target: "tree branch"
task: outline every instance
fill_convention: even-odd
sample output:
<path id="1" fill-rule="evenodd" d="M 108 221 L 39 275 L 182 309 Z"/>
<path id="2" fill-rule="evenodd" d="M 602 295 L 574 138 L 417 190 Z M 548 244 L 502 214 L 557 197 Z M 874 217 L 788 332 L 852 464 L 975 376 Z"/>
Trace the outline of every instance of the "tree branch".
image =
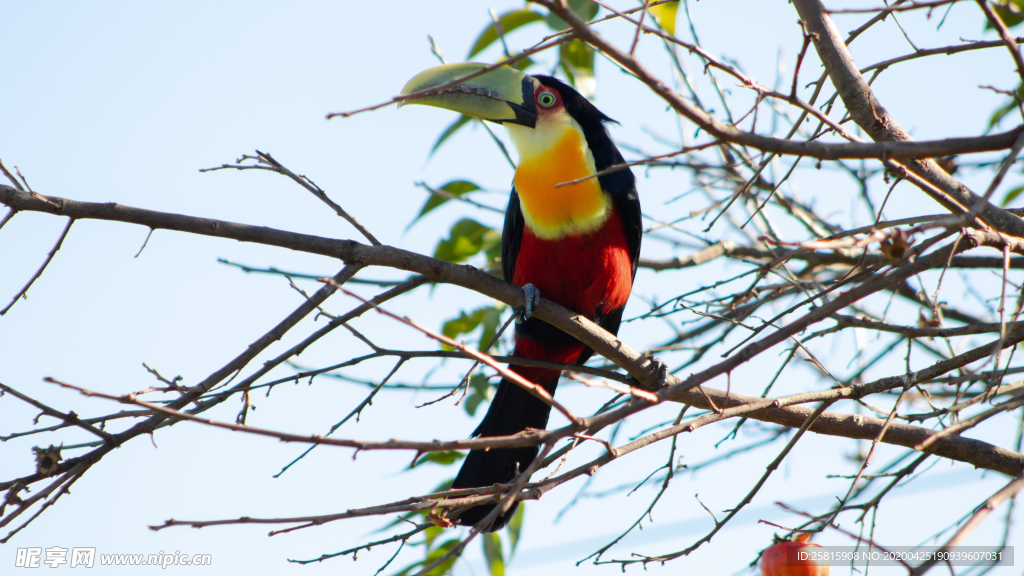
<path id="1" fill-rule="evenodd" d="M 912 138 L 888 113 L 875 96 L 862 76 L 831 18 L 827 14 L 821 0 L 794 0 L 793 4 L 812 37 L 820 59 L 853 120 L 876 142 L 913 142 Z M 907 168 L 934 188 L 922 187 L 924 191 L 952 211 L 943 195 L 956 202 L 960 208 L 970 208 L 981 203 L 979 213 L 984 220 L 999 231 L 1019 237 L 1024 237 L 1024 221 L 982 199 L 939 167 L 935 162 L 929 159 L 916 159 L 907 161 Z"/>

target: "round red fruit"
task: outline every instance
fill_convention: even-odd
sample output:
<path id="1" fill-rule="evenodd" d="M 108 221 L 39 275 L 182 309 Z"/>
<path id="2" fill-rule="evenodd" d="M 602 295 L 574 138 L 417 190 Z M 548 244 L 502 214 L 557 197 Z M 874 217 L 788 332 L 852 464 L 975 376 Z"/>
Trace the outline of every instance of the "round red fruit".
<path id="1" fill-rule="evenodd" d="M 830 565 L 827 560 L 803 557 L 797 553 L 801 550 L 805 551 L 809 548 L 823 548 L 818 544 L 809 542 L 810 534 L 798 534 L 793 541 L 780 541 L 765 550 L 760 557 L 760 569 L 762 576 L 828 576 L 830 572 Z"/>

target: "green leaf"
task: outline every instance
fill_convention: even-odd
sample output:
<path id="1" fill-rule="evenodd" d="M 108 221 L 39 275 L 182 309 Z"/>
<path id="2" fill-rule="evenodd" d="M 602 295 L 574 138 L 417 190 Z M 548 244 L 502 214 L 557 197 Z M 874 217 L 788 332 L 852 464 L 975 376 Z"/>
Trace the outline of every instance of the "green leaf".
<path id="1" fill-rule="evenodd" d="M 470 416 L 474 416 L 476 411 L 480 404 L 492 397 L 493 391 L 486 377 L 483 373 L 477 372 L 470 379 L 470 390 L 464 404 L 464 408 Z"/>
<path id="2" fill-rule="evenodd" d="M 520 71 L 524 71 L 534 65 L 535 61 L 528 57 L 527 57 L 513 63 L 510 66 Z"/>
<path id="3" fill-rule="evenodd" d="M 592 20 L 596 15 L 600 6 L 590 0 L 569 0 L 568 4 L 571 11 L 583 20 L 588 21 Z M 553 30 L 560 31 L 570 27 L 568 24 L 558 16 L 549 13 L 545 18 L 547 24 Z"/>
<path id="4" fill-rule="evenodd" d="M 507 12 L 499 16 L 498 20 L 504 34 L 507 34 L 518 28 L 544 19 L 544 15 L 530 10 L 521 9 Z M 467 60 L 481 52 L 493 43 L 499 39 L 495 25 L 491 23 L 484 29 L 473 44 L 467 57 Z"/>
<path id="5" fill-rule="evenodd" d="M 427 157 L 430 158 L 442 144 L 456 132 L 474 118 L 466 115 L 459 115 L 461 116 L 457 119 L 443 131 L 441 135 L 435 143 Z"/>
<path id="6" fill-rule="evenodd" d="M 504 576 L 505 570 L 500 537 L 497 532 L 496 533 L 481 534 L 485 559 L 491 576 Z"/>
<path id="7" fill-rule="evenodd" d="M 470 382 L 470 386 L 473 388 L 474 392 L 489 399 L 492 395 L 492 388 L 485 374 L 478 372 L 471 377 Z"/>
<path id="8" fill-rule="evenodd" d="M 482 330 L 478 348 L 482 351 L 494 338 L 501 323 L 500 316 L 502 309 L 495 306 L 483 309 L 483 317 L 481 321 Z"/>
<path id="9" fill-rule="evenodd" d="M 454 538 L 445 542 L 435 549 L 428 553 L 426 560 L 424 561 L 424 565 L 429 565 L 447 553 L 460 543 L 460 538 Z M 448 573 L 459 556 L 452 556 L 426 574 L 426 576 L 442 576 Z"/>
<path id="10" fill-rule="evenodd" d="M 423 565 L 423 561 L 418 561 L 404 568 L 395 574 L 395 576 L 405 576 L 411 573 L 413 569 L 414 569 Z"/>
<path id="11" fill-rule="evenodd" d="M 460 197 L 465 194 L 472 192 L 482 190 L 479 186 L 473 182 L 462 180 L 455 180 L 447 183 L 436 189 L 456 197 Z M 407 227 L 406 230 L 426 214 L 436 208 L 449 201 L 451 199 L 438 194 L 431 193 L 418 214 Z"/>
<path id="12" fill-rule="evenodd" d="M 434 526 L 424 530 L 428 540 L 428 553 L 425 559 L 414 563 L 401 570 L 395 576 L 405 576 L 415 569 L 429 565 L 444 555 L 456 546 L 460 542 L 459 538 L 450 539 L 433 550 L 429 550 L 430 542 L 431 544 L 444 529 Z M 449 558 L 429 572 L 427 576 L 442 576 L 448 573 L 458 557 L 457 555 Z"/>
<path id="13" fill-rule="evenodd" d="M 478 348 L 482 349 L 489 343 L 496 333 L 497 328 L 500 323 L 500 315 L 503 307 L 491 306 L 477 309 L 468 314 L 464 310 L 459 317 L 449 320 L 442 326 L 442 333 L 456 341 L 460 335 L 469 334 L 482 327 L 481 335 Z M 443 344 L 443 350 L 453 350 L 448 346 Z"/>
<path id="14" fill-rule="evenodd" d="M 508 525 L 508 532 L 510 543 L 510 548 L 509 559 L 511 559 L 514 554 L 520 538 L 523 522 L 525 510 L 525 502 L 521 502 L 516 512 L 513 516 Z"/>
<path id="15" fill-rule="evenodd" d="M 488 243 L 484 248 L 484 254 L 488 265 L 500 262 L 502 248 L 500 238 L 500 233 L 498 233 L 498 242 Z"/>
<path id="16" fill-rule="evenodd" d="M 483 318 L 482 312 L 478 310 L 468 315 L 464 310 L 457 318 L 449 320 L 442 325 L 442 333 L 456 341 L 460 335 L 470 333 L 476 330 Z M 450 350 L 453 348 L 445 344 L 443 349 Z"/>
<path id="17" fill-rule="evenodd" d="M 426 543 L 427 548 L 429 551 L 430 546 L 436 539 L 439 536 L 443 533 L 444 529 L 438 526 L 429 526 L 424 532 Z"/>
<path id="18" fill-rule="evenodd" d="M 679 6 L 679 1 L 657 5 L 649 8 L 649 12 L 654 18 L 662 29 L 671 36 L 675 36 L 676 17 Z"/>
<path id="19" fill-rule="evenodd" d="M 444 466 L 448 466 L 464 458 L 464 454 L 456 450 L 450 450 L 446 451 L 442 451 L 430 452 L 420 458 L 416 462 L 416 467 L 426 463 L 433 463 Z M 407 469 L 413 468 L 411 463 Z"/>
<path id="20" fill-rule="evenodd" d="M 1017 108 L 1017 104 L 1012 99 L 1008 103 L 994 111 L 988 122 L 988 129 L 990 130 L 996 126 L 1000 121 Z"/>
<path id="21" fill-rule="evenodd" d="M 483 396 L 471 392 L 467 397 L 463 405 L 467 413 L 471 416 L 475 416 L 475 412 L 485 399 Z"/>
<path id="22" fill-rule="evenodd" d="M 579 40 L 574 40 L 560 46 L 560 65 L 570 81 L 583 96 L 588 98 L 592 98 L 596 90 L 596 81 L 594 71 L 595 51 L 585 43 Z"/>
<path id="23" fill-rule="evenodd" d="M 1001 204 L 1004 208 L 1007 206 L 1023 192 L 1024 192 L 1024 186 L 1020 186 L 1008 191 Z"/>
<path id="24" fill-rule="evenodd" d="M 986 132 L 987 132 L 993 128 L 1009 114 L 1018 109 L 1018 104 L 1016 99 L 1010 98 L 1005 105 L 997 109 L 990 118 Z M 1024 82 L 1016 90 L 1017 97 L 1024 100 Z"/>
<path id="25" fill-rule="evenodd" d="M 434 257 L 453 263 L 463 262 L 482 251 L 488 252 L 496 244 L 500 246 L 501 234 L 493 229 L 469 218 L 460 220 L 453 225 L 450 231 L 449 237 L 439 242 L 435 250 Z"/>
<path id="26" fill-rule="evenodd" d="M 1007 27 L 1015 27 L 1024 21 L 1024 0 L 996 0 L 991 2 L 995 10 Z M 995 29 L 986 18 L 985 25 L 985 29 L 990 30 Z"/>

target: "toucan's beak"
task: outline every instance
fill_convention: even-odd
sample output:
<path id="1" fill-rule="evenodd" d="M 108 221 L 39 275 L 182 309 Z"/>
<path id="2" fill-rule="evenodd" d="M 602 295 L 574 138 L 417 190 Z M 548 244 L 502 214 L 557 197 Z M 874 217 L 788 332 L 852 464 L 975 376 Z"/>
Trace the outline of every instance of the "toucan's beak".
<path id="1" fill-rule="evenodd" d="M 535 127 L 537 114 L 534 102 L 534 78 L 511 67 L 504 66 L 487 72 L 429 95 L 400 102 L 399 107 L 409 104 L 427 105 L 446 109 L 493 122 L 520 124 L 531 128 Z M 401 95 L 406 95 L 449 83 L 479 71 L 491 65 L 477 63 L 458 63 L 439 66 L 420 73 L 410 80 L 402 90 Z"/>

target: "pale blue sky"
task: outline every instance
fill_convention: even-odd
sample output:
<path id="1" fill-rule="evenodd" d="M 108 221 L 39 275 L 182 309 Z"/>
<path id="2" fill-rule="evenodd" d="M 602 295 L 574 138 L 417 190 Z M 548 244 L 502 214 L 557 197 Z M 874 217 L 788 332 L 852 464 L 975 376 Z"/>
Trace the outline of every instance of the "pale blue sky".
<path id="1" fill-rule="evenodd" d="M 311 195 L 278 175 L 250 172 L 198 173 L 259 148 L 315 181 L 385 243 L 428 254 L 451 223 L 465 215 L 499 227 L 501 216 L 462 205 L 445 206 L 406 233 L 405 228 L 426 197 L 414 183 L 466 178 L 496 192 L 478 200 L 503 208 L 512 171 L 482 130 L 465 131 L 427 161 L 433 141 L 454 116 L 444 111 L 415 106 L 326 121 L 325 114 L 385 101 L 416 73 L 437 63 L 425 38 L 431 33 L 450 62 L 463 59 L 493 7 L 500 13 L 523 4 L 514 1 L 485 3 L 466 1 L 385 3 L 29 2 L 6 5 L 0 45 L 0 160 L 19 167 L 37 192 L 80 200 L 110 202 L 343 238 L 360 237 Z M 301 301 L 280 277 L 241 274 L 216 259 L 332 275 L 340 264 L 321 257 L 158 230 L 138 259 L 134 258 L 148 231 L 134 225 L 78 221 L 45 275 L 0 323 L 0 380 L 60 409 L 92 416 L 119 408 L 41 383 L 45 375 L 119 395 L 154 384 L 142 362 L 194 385 L 274 325 Z M 372 532 L 391 519 L 342 522 L 267 539 L 265 527 L 146 530 L 164 520 L 319 514 L 386 502 L 429 491 L 451 471 L 429 466 L 401 475 L 411 456 L 321 449 L 277 480 L 271 477 L 303 448 L 180 423 L 148 440 L 140 437 L 110 455 L 75 485 L 71 494 L 0 550 L 0 572 L 8 572 L 18 546 L 97 546 L 99 553 L 213 553 L 214 574 L 372 574 L 394 550 L 391 546 L 309 567 L 288 564 L 286 558 L 311 558 L 383 536 Z M 1011 60 L 1002 49 L 906 64 L 882 75 L 874 87 L 891 113 L 919 139 L 977 134 L 1001 99 L 978 85 L 1017 86 Z M 823 477 L 824 463 L 836 470 L 855 446 L 809 436 L 735 523 L 690 558 L 650 570 L 664 573 L 729 574 L 742 570 L 774 532 L 756 519 L 794 523 L 770 505 L 776 499 L 818 508 L 847 486 Z M 653 491 L 583 503 L 554 524 L 554 518 L 581 486 L 578 480 L 527 506 L 525 536 L 508 574 L 619 573 L 614 566 L 573 565 L 630 524 L 646 507 Z M 772 85 L 780 49 L 789 72 L 800 42 L 791 5 L 780 0 L 704 1 L 692 5 L 701 40 L 710 52 L 738 60 L 750 75 Z M 737 503 L 776 454 L 774 448 L 677 481 L 654 513 L 655 525 L 629 538 L 616 554 L 668 552 L 686 547 L 710 528 L 710 520 L 693 498 L 695 492 L 716 512 Z M 916 489 L 898 493 L 880 515 L 880 538 L 894 544 L 945 525 L 999 488 L 1004 479 L 943 462 Z M 269 400 L 259 396 L 249 424 L 295 432 L 322 433 L 363 398 L 365 389 L 324 380 L 276 388 Z M 414 409 L 434 392 L 382 395 L 361 419 L 338 432 L 342 438 L 464 438 L 474 426 L 460 406 Z M 598 107 L 621 122 L 612 137 L 653 151 L 661 150 L 648 131 L 677 139 L 680 128 L 661 102 L 605 60 L 598 60 Z M 66 222 L 41 214 L 18 214 L 0 233 L 0 306 L 32 275 Z M 462 309 L 489 302 L 463 290 L 444 286 L 389 303 L 388 308 L 435 328 Z M 984 36 L 975 6 L 956 6 L 942 31 L 918 16 L 903 19 L 914 40 L 930 48 Z M 849 212 L 851 183 L 803 170 L 794 188 L 845 223 L 865 215 Z M 663 203 L 688 188 L 688 176 L 637 170 L 645 212 L 676 218 L 687 206 Z M 688 274 L 639 273 L 637 294 L 665 298 L 739 270 L 716 265 Z M 668 445 L 628 456 L 602 472 L 594 486 L 605 489 L 640 479 L 664 460 Z M 852 51 L 861 67 L 911 50 L 889 22 L 858 39 Z M 367 316 L 354 325 L 379 342 L 429 349 L 435 344 L 403 327 Z M 337 333 L 299 358 L 303 365 L 325 366 L 365 349 L 355 338 Z M 0 443 L 0 475 L 5 479 L 31 472 L 30 441 Z M 779 360 L 771 354 L 733 374 L 733 389 L 756 395 Z M 709 459 L 725 429 L 704 429 L 680 441 L 686 463 Z M 9 397 L 0 399 L 0 434 L 30 428 L 35 412 Z M 930 200 L 907 186 L 886 209 L 890 217 L 940 211 Z M 665 339 L 667 327 L 626 324 L 620 335 L 638 349 Z M 607 401 L 607 393 L 565 387 L 566 401 L 584 413 Z M 645 36 L 637 53 L 670 78 L 661 45 Z M 799 368 L 781 386 L 790 393 L 822 385 Z M 541 24 L 510 36 L 512 48 L 529 46 L 546 30 Z M 308 319 L 268 354 L 276 354 L 321 325 Z M 673 407 L 651 409 L 634 430 L 674 417 Z M 976 430 L 977 436 L 1004 444 L 1011 433 L 1002 425 Z M 631 29 L 611 23 L 600 30 L 621 45 L 631 41 Z M 409 363 L 395 379 L 420 382 L 428 365 Z M 377 379 L 392 366 L 387 360 L 351 372 Z M 232 400 L 206 416 L 231 422 L 239 406 Z M 461 574 L 484 574 L 476 543 Z M 86 436 L 67 430 L 37 443 L 85 441 Z M 673 255 L 666 243 L 646 241 L 645 256 Z M 803 85 L 821 72 L 812 53 L 801 76 Z M 973 543 L 995 542 L 995 523 L 988 522 Z M 448 382 L 465 367 L 449 365 L 431 381 Z M 733 80 L 722 80 L 739 103 L 750 99 Z M 336 313 L 354 305 L 339 294 L 326 307 Z M 417 550 L 403 553 L 389 572 L 420 558 Z M 980 191 L 988 182 L 969 173 L 960 177 Z M 841 30 L 852 30 L 863 18 L 841 18 Z M 96 568 L 94 574 L 128 573 L 128 569 Z M 840 536 L 827 533 L 821 541 L 846 545 Z M 403 277 L 376 269 L 367 277 Z M 586 446 L 575 462 L 599 449 Z M 499 58 L 495 46 L 482 59 Z"/>

